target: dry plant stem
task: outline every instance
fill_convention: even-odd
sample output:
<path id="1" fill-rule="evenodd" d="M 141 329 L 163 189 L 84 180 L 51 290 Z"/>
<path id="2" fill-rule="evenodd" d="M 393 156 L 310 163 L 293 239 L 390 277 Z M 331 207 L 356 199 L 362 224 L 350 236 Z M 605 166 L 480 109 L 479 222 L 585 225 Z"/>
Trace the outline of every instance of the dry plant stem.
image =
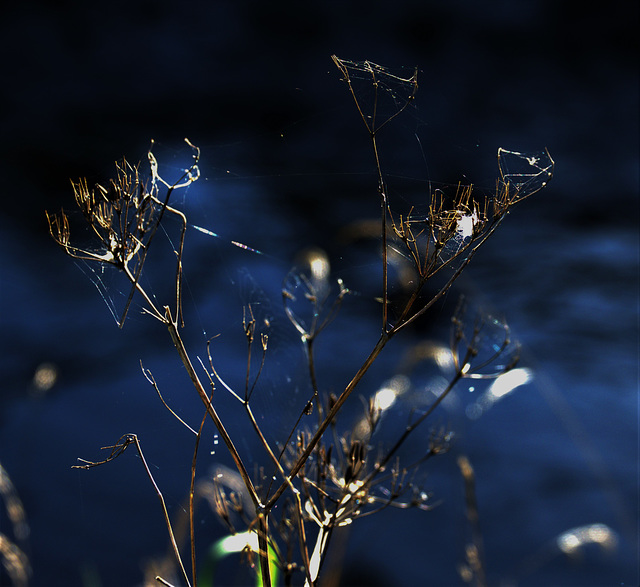
<path id="1" fill-rule="evenodd" d="M 165 401 L 153 376 L 150 370 L 144 368 L 141 360 L 140 365 L 144 376 L 154 388 L 162 403 L 173 416 L 195 435 L 197 436 L 198 434 L 195 430 L 188 425 Z"/>
<path id="2" fill-rule="evenodd" d="M 411 310 L 427 280 L 434 275 L 432 273 L 422 278 L 406 305 L 396 324 L 391 330 L 389 334 L 394 335 L 409 325 L 429 310 L 450 288 L 470 262 L 478 250 L 493 233 L 504 219 L 502 214 L 479 240 L 476 244 L 469 248 L 467 255 L 461 265 L 452 275 L 436 294 L 431 297 L 429 301 L 413 314 L 409 315 Z"/>
<path id="3" fill-rule="evenodd" d="M 255 508 L 258 526 L 257 532 L 258 538 L 260 567 L 262 572 L 263 584 L 266 587 L 271 585 L 268 551 L 268 519 L 267 512 L 271 510 L 264 507 L 259 498 L 256 490 L 237 450 L 228 432 L 224 426 L 216 410 L 209 400 L 204 388 L 195 371 L 178 331 L 177 322 L 173 320 L 169 306 L 165 306 L 165 316 L 164 321 L 167 326 L 173 342 L 192 382 L 229 452 L 243 481 Z"/>
<path id="4" fill-rule="evenodd" d="M 188 375 L 191 380 L 207 411 L 219 432 L 222 439 L 230 453 L 246 487 L 249 492 L 252 501 L 257 510 L 263 508 L 254 486 L 238 452 L 229 434 L 223 424 L 216 410 L 210 402 L 202 384 L 195 371 L 178 331 L 177 323 L 172 319 L 170 308 L 165 305 L 165 316 L 164 321 L 169 331 L 171 338 L 183 364 L 187 371 Z"/>
<path id="5" fill-rule="evenodd" d="M 266 356 L 268 339 L 265 335 L 261 337 L 262 352 L 260 365 L 252 385 L 250 383 L 252 348 L 254 339 L 256 321 L 253 316 L 251 307 L 249 304 L 249 311 L 252 319 L 247 322 L 243 317 L 243 325 L 247 339 L 248 346 L 247 355 L 247 364 L 245 378 L 245 388 L 244 399 L 242 399 L 225 384 L 223 383 L 224 387 L 230 391 L 243 405 L 253 428 L 261 443 L 270 458 L 274 463 L 283 477 L 287 477 L 279 461 L 264 435 L 254 415 L 250 405 L 251 396 L 264 367 Z M 221 381 L 215 370 L 211 357 L 209 357 L 212 370 L 215 376 Z"/>
<path id="6" fill-rule="evenodd" d="M 470 261 L 476 250 L 473 250 L 461 265 L 444 285 L 423 306 L 413 314 L 410 313 L 419 295 L 427 281 L 427 278 L 421 279 L 402 312 L 397 324 L 393 326 L 389 332 L 389 336 L 393 336 L 406 327 L 429 310 L 437 301 L 445 295 Z"/>
<path id="7" fill-rule="evenodd" d="M 307 403 L 305 407 L 299 414 L 297 419 L 290 431 L 288 436 L 282 446 L 278 459 L 277 466 L 281 469 L 280 463 L 292 438 L 304 416 L 309 414 L 309 410 L 313 407 L 314 400 L 317 404 L 318 418 L 318 425 L 321 426 L 324 419 L 322 404 L 319 400 L 318 386 L 315 371 L 315 364 L 313 356 L 313 343 L 315 339 L 315 335 L 311 335 L 307 337 L 303 337 L 303 342 L 304 348 L 307 358 L 307 365 L 313 390 L 311 399 Z M 292 478 L 285 475 L 285 480 Z M 268 494 L 272 485 L 270 482 Z"/>
<path id="8" fill-rule="evenodd" d="M 174 553 L 179 564 L 184 579 L 188 587 L 192 587 L 182 561 L 174 534 L 166 505 L 162 494 L 150 470 L 145 458 L 137 435 L 133 434 L 124 434 L 114 446 L 104 448 L 111 448 L 112 452 L 105 460 L 98 462 L 90 462 L 79 459 L 86 464 L 72 467 L 85 469 L 104 464 L 116 458 L 122 454 L 130 444 L 134 444 L 138 454 L 142 462 L 147 475 L 152 484 L 161 504 L 166 524 Z"/>
<path id="9" fill-rule="evenodd" d="M 484 562 L 482 538 L 482 534 L 480 528 L 475 486 L 475 474 L 470 462 L 466 456 L 462 455 L 456 460 L 464 480 L 467 511 L 467 517 L 471 526 L 472 538 L 473 543 L 467 547 L 468 555 L 468 563 L 471 567 L 475 577 L 476 583 L 476 587 L 486 587 L 487 585 L 484 567 Z"/>
<path id="10" fill-rule="evenodd" d="M 384 347 L 390 338 L 391 335 L 383 332 L 378 341 L 364 362 L 345 389 L 341 394 L 318 428 L 306 447 L 290 471 L 286 481 L 282 484 L 264 506 L 267 511 L 271 509 L 296 476 L 320 441 L 324 433 L 330 424 L 367 371 L 377 358 Z"/>
<path id="11" fill-rule="evenodd" d="M 250 405 L 251 396 L 264 367 L 266 356 L 268 338 L 265 336 L 261 337 L 262 351 L 260 366 L 252 384 L 250 386 L 251 372 L 251 361 L 256 322 L 250 305 L 249 304 L 250 321 L 246 321 L 246 317 L 243 317 L 243 326 L 247 340 L 247 363 L 245 377 L 245 386 L 244 399 L 241 398 L 223 383 L 224 387 L 230 391 L 243 405 L 253 428 L 261 443 L 270 458 L 275 464 L 283 476 L 285 475 L 278 459 L 273 452 L 258 423 L 254 415 Z M 220 379 L 216 372 L 210 356 L 210 365 L 215 375 Z"/>
<path id="12" fill-rule="evenodd" d="M 318 444 L 326 430 L 343 405 L 392 337 L 425 312 L 439 299 L 445 294 L 471 259 L 471 253 L 462 267 L 457 270 L 451 278 L 427 304 L 408 318 L 404 319 L 396 326 L 387 331 L 383 331 L 378 341 L 365 361 L 341 394 L 318 428 L 306 447 L 289 473 L 287 478 L 290 484 Z M 265 509 L 270 510 L 285 490 L 288 484 L 286 481 L 276 491 L 265 505 Z M 424 283 L 424 280 L 413 294 L 402 315 L 407 315 L 415 302 Z M 429 415 L 441 402 L 452 387 L 451 385 L 436 401 L 426 414 Z M 461 373 L 457 373 L 455 383 L 461 377 Z M 419 420 L 424 420 L 426 415 Z"/>
<path id="13" fill-rule="evenodd" d="M 382 281 L 383 300 L 382 323 L 382 332 L 386 333 L 388 329 L 387 321 L 388 317 L 388 269 L 387 224 L 387 216 L 388 204 L 385 185 L 379 155 L 377 143 L 377 133 L 405 110 L 414 98 L 418 90 L 417 77 L 417 67 L 412 78 L 404 80 L 412 84 L 412 92 L 407 98 L 402 106 L 380 124 L 377 123 L 378 109 L 378 95 L 380 83 L 376 74 L 376 66 L 369 62 L 365 62 L 366 70 L 370 76 L 374 91 L 373 111 L 370 120 L 364 113 L 352 84 L 349 68 L 346 61 L 340 59 L 336 55 L 332 55 L 332 60 L 343 76 L 360 116 L 368 131 L 372 144 L 378 178 L 378 190 L 380 195 L 381 205 L 382 267 L 383 274 Z"/>
<path id="14" fill-rule="evenodd" d="M 393 78 L 412 90 L 391 116 L 383 120 L 378 107 L 378 94 L 386 90 L 387 73 L 367 60 L 358 70 L 354 63 L 333 56 L 369 134 L 374 157 L 381 211 L 380 224 L 382 247 L 382 327 L 379 339 L 340 395 L 325 408 L 319 399 L 314 352 L 315 337 L 334 317 L 344 296 L 350 292 L 340 282 L 340 295 L 326 318 L 321 321 L 322 300 L 312 288 L 313 284 L 301 275 L 292 287 L 304 286 L 317 311 L 309 329 L 286 304 L 295 297 L 283 287 L 286 312 L 302 336 L 312 394 L 291 430 L 277 457 L 254 416 L 250 401 L 264 367 L 268 338 L 262 335 L 262 359 L 254 377 L 251 368 L 256 322 L 250 304 L 242 319 L 248 346 L 244 395 L 235 392 L 223 382 L 214 368 L 208 343 L 210 394 L 206 391 L 195 370 L 178 330 L 182 323 L 182 259 L 187 223 L 185 214 L 168 205 L 173 190 L 190 184 L 198 178 L 199 149 L 187 142 L 195 151 L 193 164 L 176 184 L 170 185 L 159 176 L 156 158 L 148 151 L 153 183 L 150 191 L 138 181 L 138 175 L 123 175 L 119 166 L 119 184 L 112 182 L 110 191 L 98 185 L 90 193 L 84 181 L 74 185 L 76 200 L 107 252 L 93 253 L 70 246 L 68 220 L 63 211 L 61 218 L 48 216 L 51 235 L 73 257 L 110 264 L 123 271 L 132 285 L 119 326 L 122 327 L 135 292 L 139 292 L 146 303 L 143 310 L 165 324 L 182 363 L 206 410 L 198 432 L 189 427 L 165 402 L 151 373 L 142 367 L 143 372 L 167 409 L 196 435 L 191 470 L 189 501 L 190 548 L 193 582 L 197 587 L 194 514 L 195 479 L 198 449 L 206 419 L 210 417 L 233 460 L 253 506 L 254 516 L 248 528 L 257 535 L 259 561 L 263 587 L 271 587 L 270 548 L 287 571 L 285 582 L 290 583 L 292 571 L 298 566 L 289 553 L 284 558 L 270 534 L 270 514 L 287 489 L 295 500 L 284 503 L 287 517 L 295 515 L 306 587 L 316 586 L 334 528 L 344 522 L 345 515 L 360 514 L 351 508 L 359 491 L 375 483 L 410 435 L 432 414 L 462 377 L 469 377 L 481 323 L 477 324 L 462 361 L 455 348 L 468 340 L 460 332 L 451 344 L 456 370 L 448 385 L 427 410 L 407 426 L 390 450 L 380 456 L 367 474 L 359 440 L 342 457 L 349 465 L 342 481 L 340 498 L 331 505 L 324 502 L 333 500 L 326 480 L 336 483 L 331 452 L 322 442 L 325 433 L 388 342 L 399 332 L 420 317 L 446 294 L 480 247 L 499 226 L 513 204 L 533 193 L 520 196 L 520 187 L 538 175 L 508 173 L 508 152 L 504 159 L 504 189 L 498 189 L 491 214 L 471 198 L 471 187 L 456 194 L 452 209 L 444 208 L 444 198 L 433 194 L 427 220 L 395 218 L 390 207 L 377 142 L 378 132 L 408 107 L 417 90 L 417 72 L 410 79 Z M 274 474 L 259 496 L 241 456 L 213 403 L 214 378 L 242 404 L 256 435 L 283 480 L 273 485 Z M 139 282 L 142 268 L 165 212 L 179 219 L 181 227 L 175 267 L 175 300 L 168 305 L 156 306 Z M 417 271 L 414 289 L 394 324 L 389 321 L 389 250 L 388 231 L 404 244 Z M 145 460 L 136 436 L 128 433 L 113 446 L 111 455 L 100 463 L 88 463 L 85 467 L 101 464 L 118 456 L 133 443 L 161 502 L 173 549 L 187 586 L 191 586 L 178 549 L 164 500 Z M 356 70 L 355 82 L 363 72 L 374 86 L 373 110 L 364 112 L 349 73 Z M 389 506 L 405 491 L 406 468 L 391 466 L 392 497 L 369 514 Z M 426 303 L 420 298 L 428 279 L 447 267 L 452 274 Z M 318 411 L 315 432 L 306 434 L 298 430 L 304 416 L 310 415 L 315 403 Z M 315 521 L 319 528 L 311 556 L 304 519 Z M 284 455 L 295 436 L 297 457 L 283 466 Z M 418 464 L 441 450 L 433 443 Z M 478 585 L 486 585 L 481 565 L 476 575 Z M 165 197 L 160 201 L 157 188 L 160 183 L 168 189 Z M 462 220 L 471 222 L 471 234 L 460 228 Z M 285 531 L 290 538 L 295 530 L 292 523 Z M 423 227 L 414 235 L 413 226 L 422 223 Z M 495 357 L 510 343 L 508 337 Z M 508 188 L 513 185 L 518 189 L 512 194 Z M 480 549 L 473 561 L 480 561 Z M 164 579 L 157 577 L 158 582 L 169 585 Z M 344 446 L 336 438 L 335 447 Z M 426 251 L 421 248 L 426 238 Z M 486 365 L 492 357 L 475 369 Z M 130 214 L 137 220 L 134 226 Z"/>
<path id="15" fill-rule="evenodd" d="M 302 507 L 300 495 L 300 491 L 293 490 L 296 501 L 296 518 L 298 529 L 298 534 L 303 565 L 306 577 L 306 582 L 312 585 L 313 583 L 310 573 L 310 566 L 311 568 L 307 545 L 307 540 L 302 511 Z"/>
<path id="16" fill-rule="evenodd" d="M 286 474 L 280 462 L 283 455 L 276 457 L 267 440 L 262 432 L 250 406 L 248 395 L 246 392 L 243 400 L 231 387 L 224 382 L 214 367 L 210 351 L 210 346 L 208 342 L 207 347 L 209 365 L 213 374 L 222 386 L 235 398 L 242 404 L 245 410 L 255 432 L 269 457 L 273 462 L 284 479 L 287 479 Z M 264 363 L 264 354 L 263 361 Z"/>
<path id="17" fill-rule="evenodd" d="M 135 277 L 130 271 L 126 263 L 124 269 L 127 276 L 134 286 L 130 292 L 119 326 L 122 329 L 135 291 L 138 291 L 153 310 L 153 315 L 158 319 L 163 320 L 162 315 L 151 301 L 144 290 L 139 284 L 139 280 L 149 248 L 164 215 L 165 210 L 180 217 L 182 224 L 179 251 L 177 251 L 176 286 L 177 305 L 176 312 L 176 316 L 181 316 L 181 277 L 182 269 L 181 264 L 182 254 L 187 223 L 184 214 L 168 205 L 169 200 L 176 186 L 169 186 L 163 203 L 154 196 L 149 196 L 153 201 L 161 206 L 158 219 L 154 224 L 151 234 L 143 250 L 140 261 L 138 263 Z M 195 164 L 181 177 L 180 181 L 190 174 L 192 169 L 196 166 L 199 155 L 199 149 Z M 154 156 L 149 153 L 150 158 Z M 190 146 L 193 146 L 187 141 Z"/>
<path id="18" fill-rule="evenodd" d="M 257 534 L 258 540 L 259 556 L 263 587 L 271 587 L 271 582 L 269 558 L 269 538 L 268 515 L 262 511 L 257 513 L 257 519 L 258 525 Z"/>
<path id="19" fill-rule="evenodd" d="M 368 474 L 361 480 L 361 484 L 366 486 L 374 480 L 385 468 L 394 455 L 404 443 L 413 431 L 417 429 L 437 408 L 457 384 L 464 376 L 462 369 L 458 369 L 456 373 L 447 386 L 425 413 L 424 413 L 415 421 L 407 425 L 405 429 L 392 448 L 378 461 L 369 474 Z M 391 505 L 391 501 L 387 501 L 381 508 L 370 512 L 365 515 L 370 515 Z M 472 351 L 469 350 L 462 365 L 467 363 L 472 357 Z M 422 457 L 419 462 L 421 462 L 434 454 L 431 450 L 426 457 Z M 346 495 L 353 496 L 355 492 L 359 490 L 359 487 L 352 492 L 350 492 Z"/>
<path id="20" fill-rule="evenodd" d="M 316 584 L 327 550 L 330 537 L 333 529 L 332 525 L 323 524 L 320 528 L 316 539 L 316 543 L 309 564 L 309 571 L 305 587 L 311 587 Z"/>
<path id="21" fill-rule="evenodd" d="M 278 457 L 274 453 L 258 424 L 248 402 L 244 402 L 244 406 L 252 426 L 269 457 L 273 462 L 281 475 L 287 481 L 287 477 Z M 295 494 L 297 493 L 292 484 L 290 487 Z"/>
<path id="22" fill-rule="evenodd" d="M 381 214 L 382 255 L 382 269 L 383 273 L 382 280 L 383 301 L 382 320 L 382 331 L 387 333 L 388 327 L 388 256 L 387 233 L 387 213 L 388 205 L 385 186 L 381 168 L 377 146 L 376 136 L 376 132 L 372 131 L 370 135 L 374 152 L 375 159 L 378 176 L 378 188 L 380 196 Z"/>
<path id="23" fill-rule="evenodd" d="M 315 336 L 311 336 L 304 340 L 305 346 L 305 351 L 310 380 L 312 385 L 312 398 L 309 403 L 311 408 L 313 407 L 313 403 L 315 403 L 318 416 L 318 423 L 322 422 L 324 410 L 322 404 L 319 400 L 319 395 L 317 379 L 315 368 L 314 353 L 314 348 Z"/>
<path id="24" fill-rule="evenodd" d="M 280 462 L 281 457 L 276 457 L 261 430 L 249 405 L 250 390 L 249 386 L 250 354 L 253 333 L 246 329 L 248 324 L 244 326 L 249 340 L 249 359 L 247 365 L 245 399 L 240 398 L 220 377 L 214 368 L 209 346 L 208 347 L 209 363 L 214 375 L 227 390 L 243 404 L 253 428 L 271 460 L 272 460 L 296 499 L 299 529 L 299 535 L 304 537 L 304 526 L 302 520 L 302 508 L 299 493 L 284 470 Z M 269 537 L 268 530 L 268 514 L 272 508 L 263 506 L 254 500 L 257 517 L 258 529 L 259 556 L 264 586 L 270 585 L 270 572 L 268 550 Z M 264 353 L 266 349 L 266 340 L 263 339 L 263 353 L 260 372 L 264 364 Z M 255 496 L 255 488 L 247 486 L 249 493 Z M 308 561 L 306 550 L 302 549 L 304 561 Z M 308 569 L 308 564 L 304 567 Z"/>
<path id="25" fill-rule="evenodd" d="M 416 421 L 406 426 L 404 431 L 395 444 L 373 469 L 365 479 L 365 483 L 373 479 L 380 473 L 406 440 L 408 436 L 428 418 L 442 402 L 463 376 L 462 372 L 460 369 L 451 380 L 444 391 L 438 397 L 425 413 L 420 416 Z"/>
<path id="26" fill-rule="evenodd" d="M 194 506 L 195 484 L 195 480 L 197 457 L 202 431 L 208 415 L 208 410 L 206 410 L 197 433 L 194 448 L 194 452 L 192 460 L 189 499 L 189 518 L 190 540 L 190 544 L 192 568 L 193 587 L 197 587 L 196 559 L 195 546 Z M 208 401 L 210 406 L 213 398 L 213 391 Z"/>

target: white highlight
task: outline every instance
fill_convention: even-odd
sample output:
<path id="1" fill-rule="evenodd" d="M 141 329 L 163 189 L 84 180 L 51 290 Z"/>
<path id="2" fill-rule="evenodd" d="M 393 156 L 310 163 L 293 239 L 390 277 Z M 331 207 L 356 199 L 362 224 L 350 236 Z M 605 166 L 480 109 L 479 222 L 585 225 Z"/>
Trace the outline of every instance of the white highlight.
<path id="1" fill-rule="evenodd" d="M 448 347 L 444 346 L 437 346 L 433 351 L 433 357 L 435 361 L 438 366 L 442 371 L 447 372 L 454 370 L 454 362 L 453 357 L 451 351 Z"/>
<path id="2" fill-rule="evenodd" d="M 477 419 L 495 403 L 519 387 L 527 383 L 533 379 L 533 373 L 530 369 L 524 368 L 518 368 L 505 372 L 496 379 L 485 393 L 475 402 L 469 405 L 466 409 L 466 413 L 469 418 L 473 420 Z"/>
<path id="3" fill-rule="evenodd" d="M 527 383 L 534 377 L 530 369 L 522 368 L 516 368 L 518 369 L 513 369 L 501 375 L 496 379 L 487 392 L 487 394 L 491 396 L 493 402 L 494 402 L 510 393 L 518 387 Z"/>
<path id="4" fill-rule="evenodd" d="M 476 225 L 479 221 L 478 216 L 476 210 L 470 215 L 463 215 L 458 221 L 456 229 L 457 234 L 463 241 L 473 236 L 474 229 Z"/>
<path id="5" fill-rule="evenodd" d="M 385 411 L 392 407 L 395 403 L 397 398 L 408 390 L 410 385 L 409 379 L 405 376 L 399 376 L 394 377 L 385 383 L 375 394 L 374 399 L 375 408 L 381 412 Z"/>
<path id="6" fill-rule="evenodd" d="M 573 555 L 582 546 L 589 543 L 599 544 L 603 548 L 609 550 L 614 550 L 617 545 L 617 536 L 609 527 L 604 524 L 598 523 L 574 528 L 559 535 L 556 541 L 559 549 L 567 555 Z"/>
<path id="7" fill-rule="evenodd" d="M 328 279 L 330 271 L 330 266 L 328 260 L 326 256 L 320 255 L 313 255 L 310 259 L 310 267 L 313 280 L 318 281 L 324 281 Z"/>

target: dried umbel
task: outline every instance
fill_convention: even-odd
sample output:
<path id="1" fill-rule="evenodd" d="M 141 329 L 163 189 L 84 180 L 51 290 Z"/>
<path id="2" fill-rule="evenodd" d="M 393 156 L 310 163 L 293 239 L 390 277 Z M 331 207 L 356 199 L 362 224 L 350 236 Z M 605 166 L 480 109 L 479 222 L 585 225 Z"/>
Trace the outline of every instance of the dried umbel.
<path id="1" fill-rule="evenodd" d="M 391 337 L 422 315 L 447 292 L 479 248 L 497 228 L 513 206 L 545 187 L 553 175 L 554 163 L 547 151 L 529 154 L 498 148 L 499 179 L 494 197 L 476 196 L 472 186 L 459 186 L 453 198 L 438 190 L 427 194 L 428 214 L 419 218 L 394 213 L 380 159 L 378 145 L 380 131 L 413 103 L 418 87 L 417 69 L 398 73 L 368 61 L 358 62 L 341 59 L 333 54 L 332 59 L 339 70 L 369 135 L 376 167 L 381 210 L 382 264 L 382 330 Z M 390 254 L 398 241 L 399 253 L 409 259 L 417 276 L 413 292 L 404 308 L 390 325 L 388 273 Z M 416 304 L 427 281 L 444 267 L 453 267 L 453 272 L 429 302 L 416 308 Z M 381 107 L 385 99 L 391 109 Z"/>
<path id="2" fill-rule="evenodd" d="M 97 183 L 94 189 L 89 190 L 85 179 L 76 183 L 72 182 L 76 201 L 86 220 L 95 233 L 105 250 L 104 254 L 84 252 L 86 259 L 94 259 L 113 264 L 119 269 L 125 269 L 142 247 L 145 236 L 155 221 L 160 203 L 157 199 L 157 186 L 153 185 L 150 192 L 140 178 L 137 167 L 133 167 L 126 160 L 116 164 L 116 178 L 111 180 L 106 188 Z M 69 235 L 67 230 L 63 236 L 58 233 L 59 243 L 64 236 L 64 245 L 68 251 L 71 246 L 68 241 Z"/>
<path id="3" fill-rule="evenodd" d="M 472 199 L 473 186 L 459 186 L 452 202 L 448 202 L 443 192 L 436 190 L 431 194 L 427 216 L 421 217 L 412 216 L 411 211 L 405 216 L 389 213 L 393 235 L 402 245 L 403 254 L 410 260 L 419 279 L 425 281 L 433 277 L 445 267 L 455 265 L 456 260 L 465 258 L 471 248 L 479 242 L 486 231 L 496 219 L 488 217 L 486 213 L 486 201 L 480 204 Z"/>
<path id="4" fill-rule="evenodd" d="M 116 176 L 105 186 L 98 184 L 90 189 L 85 178 L 72 183 L 76 202 L 97 242 L 93 248 L 81 248 L 72 244 L 69 217 L 62 209 L 58 215 L 46 213 L 50 232 L 55 241 L 72 257 L 111 265 L 124 273 L 133 286 L 119 325 L 123 326 L 134 292 L 138 291 L 145 299 L 148 311 L 162 321 L 165 313 L 159 310 L 139 285 L 139 280 L 150 245 L 165 213 L 179 217 L 182 227 L 178 252 L 178 265 L 176 271 L 176 297 L 180 298 L 181 278 L 181 257 L 187 220 L 181 212 L 168 204 L 173 191 L 197 180 L 199 176 L 199 150 L 185 139 L 187 143 L 194 151 L 194 162 L 178 182 L 170 185 L 159 176 L 157 160 L 150 149 L 148 154 L 151 176 L 147 181 L 141 178 L 138 164 L 134 167 L 125 160 L 116 163 Z M 159 196 L 161 187 L 167 188 L 163 200 Z M 179 305 L 175 312 L 179 313 Z"/>

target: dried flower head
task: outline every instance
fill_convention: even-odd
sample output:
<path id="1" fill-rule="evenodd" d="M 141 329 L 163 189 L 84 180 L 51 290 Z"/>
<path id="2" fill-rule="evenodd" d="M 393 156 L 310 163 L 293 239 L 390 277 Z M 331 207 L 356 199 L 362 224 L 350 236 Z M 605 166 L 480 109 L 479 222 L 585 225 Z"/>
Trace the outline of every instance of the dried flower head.
<path id="1" fill-rule="evenodd" d="M 97 245 L 92 248 L 83 248 L 72 244 L 69 218 L 63 209 L 59 214 L 46 214 L 51 235 L 67 254 L 75 258 L 112 265 L 124 273 L 133 286 L 119 325 L 124 322 L 134 292 L 138 291 L 146 299 L 148 311 L 163 322 L 165 314 L 157 308 L 139 285 L 138 281 L 152 240 L 165 213 L 173 214 L 181 220 L 182 228 L 177 255 L 176 288 L 177 305 L 176 314 L 180 313 L 181 261 L 186 223 L 186 219 L 181 212 L 169 206 L 169 199 L 174 189 L 186 186 L 199 178 L 198 166 L 199 150 L 185 139 L 187 143 L 194 151 L 194 163 L 177 182 L 171 185 L 159 177 L 157 160 L 150 149 L 148 156 L 151 172 L 150 179 L 142 180 L 139 171 L 139 165 L 133 166 L 124 159 L 116 164 L 116 176 L 105 186 L 96 183 L 91 190 L 85 178 L 72 183 L 76 203 L 97 240 Z M 163 199 L 158 198 L 161 184 L 167 188 Z"/>

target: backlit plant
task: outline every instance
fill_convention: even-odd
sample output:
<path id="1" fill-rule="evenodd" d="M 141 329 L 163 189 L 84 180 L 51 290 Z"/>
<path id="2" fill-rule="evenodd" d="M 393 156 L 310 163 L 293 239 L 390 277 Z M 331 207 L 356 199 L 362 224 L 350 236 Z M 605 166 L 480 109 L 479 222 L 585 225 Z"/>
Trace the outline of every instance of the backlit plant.
<path id="1" fill-rule="evenodd" d="M 553 173 L 553 162 L 547 151 L 532 155 L 498 149 L 499 178 L 493 195 L 478 194 L 471 186 L 458 186 L 451 195 L 437 189 L 425 194 L 426 213 L 397 212 L 390 198 L 378 148 L 380 133 L 410 106 L 418 90 L 417 69 L 404 77 L 370 62 L 352 62 L 332 56 L 369 135 L 377 176 L 381 246 L 379 294 L 380 328 L 377 340 L 372 340 L 368 355 L 339 392 L 329 394 L 318 385 L 316 348 L 351 294 L 348 284 L 331 278 L 328 258 L 320 251 L 311 251 L 284 277 L 282 291 L 284 311 L 299 337 L 311 390 L 278 440 L 271 440 L 254 409 L 260 374 L 269 360 L 270 341 L 249 302 L 243 311 L 242 326 L 248 354 L 244 387 L 236 389 L 223 378 L 209 345 L 206 360 L 194 361 L 181 335 L 182 319 L 184 246 L 189 224 L 185 215 L 171 202 L 172 193 L 199 180 L 200 149 L 186 141 L 193 152 L 193 162 L 176 183 L 163 180 L 155 154 L 148 152 L 150 171 L 146 180 L 138 167 L 123 161 L 117 164 L 115 180 L 89 187 L 85 179 L 72 183 L 77 204 L 98 243 L 85 248 L 73 244 L 67 213 L 47 214 L 51 235 L 69 256 L 118 269 L 130 284 L 130 292 L 118 325 L 122 328 L 135 294 L 141 298 L 144 311 L 165 326 L 203 408 L 203 420 L 189 426 L 165 401 L 150 370 L 142 370 L 169 411 L 193 432 L 195 439 L 189 491 L 189 563 L 185 562 L 163 497 L 148 466 L 137 434 L 126 434 L 109 447 L 106 459 L 82 462 L 78 467 L 89 468 L 112 461 L 133 445 L 160 500 L 177 565 L 177 573 L 156 577 L 160 583 L 206 584 L 212 580 L 208 573 L 198 573 L 193 514 L 198 499 L 206 498 L 236 543 L 224 547 L 244 552 L 244 559 L 255 568 L 258 583 L 268 587 L 281 577 L 284 584 L 318 585 L 334 530 L 389 507 L 430 509 L 429 495 L 413 481 L 416 470 L 447 450 L 452 437 L 446 429 L 433 427 L 417 458 L 405 463 L 400 453 L 462 378 L 497 378 L 517 365 L 518 349 L 506 324 L 487 315 L 470 319 L 462 300 L 452 319 L 449 349 L 451 369 L 448 382 L 429 405 L 412 413 L 390 444 L 378 443 L 377 436 L 385 425 L 385 412 L 402 393 L 401 385 L 381 386 L 372 393 L 361 381 L 393 338 L 419 319 L 446 294 L 482 245 L 494 232 L 514 206 L 546 185 Z M 179 228 L 174 265 L 167 270 L 173 281 L 171 298 L 160 303 L 142 286 L 141 275 L 159 230 L 168 216 L 178 221 Z M 196 476 L 198 448 L 206 420 L 212 421 L 236 469 L 211 476 Z M 239 403 L 263 453 L 258 467 L 252 468 L 217 401 L 218 394 L 228 394 Z M 364 398 L 362 415 L 349 427 L 340 421 L 346 401 L 357 391 Z M 402 279 L 403 296 L 395 296 L 390 268 L 398 256 L 405 269 Z M 482 565 L 468 563 L 479 581 Z"/>

